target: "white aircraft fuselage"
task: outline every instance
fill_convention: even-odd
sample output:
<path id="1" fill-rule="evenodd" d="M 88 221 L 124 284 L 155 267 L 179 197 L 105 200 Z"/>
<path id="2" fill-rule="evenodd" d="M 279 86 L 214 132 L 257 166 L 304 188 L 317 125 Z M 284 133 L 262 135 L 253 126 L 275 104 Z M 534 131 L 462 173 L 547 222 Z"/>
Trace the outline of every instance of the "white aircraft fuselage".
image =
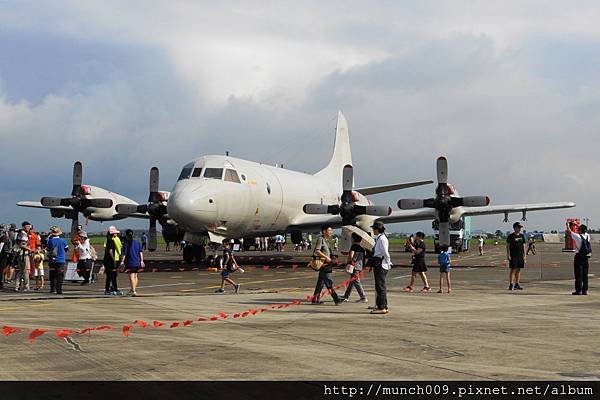
<path id="1" fill-rule="evenodd" d="M 303 173 L 227 156 L 210 155 L 198 158 L 185 165 L 181 175 L 171 192 L 167 206 L 169 216 L 187 232 L 195 234 L 210 233 L 229 238 L 266 235 L 285 231 L 294 226 L 323 220 L 322 216 L 307 215 L 302 211 L 305 203 L 337 204 L 343 189 L 341 179 L 332 180 L 322 176 Z M 372 203 L 360 193 L 353 192 L 358 204 L 367 205 Z"/>

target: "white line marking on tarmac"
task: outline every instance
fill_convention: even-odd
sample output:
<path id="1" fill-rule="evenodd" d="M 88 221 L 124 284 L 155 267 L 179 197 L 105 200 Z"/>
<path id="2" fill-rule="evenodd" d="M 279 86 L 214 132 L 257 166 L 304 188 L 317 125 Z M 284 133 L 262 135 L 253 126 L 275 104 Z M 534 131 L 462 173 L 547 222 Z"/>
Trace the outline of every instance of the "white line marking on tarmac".
<path id="1" fill-rule="evenodd" d="M 406 274 L 408 275 L 403 275 L 396 277 L 390 278 L 393 279 L 399 279 L 409 277 L 413 274 Z"/>
<path id="2" fill-rule="evenodd" d="M 164 284 L 160 284 L 144 286 L 138 286 L 138 288 L 144 288 L 163 287 L 173 286 L 188 285 L 193 285 L 198 284 L 195 282 L 190 282 L 186 283 L 182 283 Z"/>

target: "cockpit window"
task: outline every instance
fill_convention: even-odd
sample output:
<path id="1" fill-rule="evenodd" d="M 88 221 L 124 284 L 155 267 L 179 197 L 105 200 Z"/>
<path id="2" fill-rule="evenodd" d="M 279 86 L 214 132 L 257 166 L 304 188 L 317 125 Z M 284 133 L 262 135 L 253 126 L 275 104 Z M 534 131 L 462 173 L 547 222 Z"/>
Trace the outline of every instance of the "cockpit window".
<path id="1" fill-rule="evenodd" d="M 178 180 L 188 179 L 190 176 L 192 172 L 193 168 L 193 163 L 189 163 L 191 164 L 186 164 L 183 168 L 179 177 Z"/>
<path id="2" fill-rule="evenodd" d="M 204 174 L 204 178 L 215 179 L 222 179 L 223 173 L 223 168 L 206 168 Z"/>
<path id="3" fill-rule="evenodd" d="M 224 180 L 226 181 L 238 183 L 241 183 L 238 175 L 236 171 L 231 169 L 227 169 L 225 173 L 225 177 Z"/>
<path id="4" fill-rule="evenodd" d="M 192 173 L 192 177 L 195 178 L 200 177 L 202 174 L 202 168 L 194 168 L 193 172 Z"/>

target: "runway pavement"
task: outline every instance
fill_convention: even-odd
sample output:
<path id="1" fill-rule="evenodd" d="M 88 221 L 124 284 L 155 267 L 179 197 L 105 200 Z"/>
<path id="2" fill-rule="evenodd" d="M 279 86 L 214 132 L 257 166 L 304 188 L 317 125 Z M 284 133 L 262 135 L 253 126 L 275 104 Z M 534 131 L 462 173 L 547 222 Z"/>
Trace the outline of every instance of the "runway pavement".
<path id="1" fill-rule="evenodd" d="M 312 294 L 317 273 L 306 268 L 307 253 L 262 254 L 251 252 L 238 256 L 247 272 L 231 276 L 242 284 L 241 293 L 214 294 L 220 282 L 219 274 L 198 265 L 183 265 L 171 254 L 159 253 L 148 258 L 147 272 L 140 274 L 139 298 L 103 296 L 104 278 L 92 286 L 66 285 L 63 297 L 44 293 L 16 293 L 6 290 L 0 294 L 0 325 L 21 328 L 24 332 L 0 337 L 0 350 L 4 356 L 0 369 L 1 380 L 229 380 L 301 380 L 494 379 L 600 379 L 600 339 L 596 333 L 600 327 L 598 277 L 590 277 L 590 296 L 572 296 L 572 254 L 561 253 L 560 245 L 538 244 L 538 254 L 530 258 L 522 276 L 523 292 L 506 291 L 508 271 L 504 264 L 505 248 L 490 246 L 482 257 L 471 252 L 454 258 L 453 294 L 436 294 L 439 273 L 432 253 L 428 255 L 432 293 L 406 293 L 401 290 L 408 284 L 410 255 L 394 251 L 391 256 L 396 266 L 388 276 L 390 314 L 382 316 L 369 315 L 365 304 L 354 303 L 356 292 L 349 302 L 337 307 L 329 300 L 325 305 L 289 304 Z M 81 335 L 74 333 L 56 337 L 56 330 L 104 326 L 115 328 Z M 49 331 L 30 344 L 27 335 L 36 327 Z M 363 279 L 372 305 L 374 296 L 372 275 Z M 141 328 L 135 321 L 162 321 L 165 326 Z M 342 270 L 334 271 L 336 285 L 348 278 Z M 194 321 L 187 326 L 168 328 L 173 322 Z M 128 338 L 122 335 L 122 325 L 132 325 Z M 232 318 L 247 310 L 257 311 L 256 315 Z M 127 289 L 127 279 L 122 273 L 118 284 Z M 593 260 L 591 274 L 597 273 L 598 263 Z M 228 315 L 210 322 L 210 316 Z"/>

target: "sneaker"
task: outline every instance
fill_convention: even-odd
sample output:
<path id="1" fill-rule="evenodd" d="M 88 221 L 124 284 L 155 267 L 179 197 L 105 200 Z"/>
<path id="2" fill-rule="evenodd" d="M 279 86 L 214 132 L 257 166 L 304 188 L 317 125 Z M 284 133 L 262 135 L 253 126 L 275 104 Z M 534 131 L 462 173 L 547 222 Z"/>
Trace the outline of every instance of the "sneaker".
<path id="1" fill-rule="evenodd" d="M 235 293 L 238 293 L 240 289 L 241 285 L 242 284 L 236 284 L 235 287 Z"/>
<path id="2" fill-rule="evenodd" d="M 123 292 L 119 290 L 116 290 L 114 293 L 114 295 L 121 296 L 123 296 Z"/>
<path id="3" fill-rule="evenodd" d="M 429 287 L 424 287 L 419 291 L 422 292 L 427 292 L 431 291 L 431 288 Z"/>
<path id="4" fill-rule="evenodd" d="M 220 288 L 216 290 L 215 293 L 223 293 L 225 292 L 224 288 Z"/>
<path id="5" fill-rule="evenodd" d="M 588 295 L 588 292 L 586 291 L 581 293 L 583 294 L 581 295 Z"/>
<path id="6" fill-rule="evenodd" d="M 340 298 L 339 302 L 349 302 L 349 299 L 344 297 Z"/>
<path id="7" fill-rule="evenodd" d="M 404 288 L 403 291 L 407 292 L 411 292 L 413 291 L 412 287 L 408 286 Z"/>
<path id="8" fill-rule="evenodd" d="M 368 307 L 367 308 L 367 309 L 372 310 L 376 310 L 380 309 L 376 306 L 370 306 Z"/>
<path id="9" fill-rule="evenodd" d="M 517 290 L 523 290 L 523 288 L 517 283 L 516 285 L 515 283 L 514 289 Z"/>
<path id="10" fill-rule="evenodd" d="M 133 297 L 137 297 L 138 296 L 137 291 L 136 293 L 135 291 L 131 293 L 132 298 Z"/>
<path id="11" fill-rule="evenodd" d="M 361 298 L 355 301 L 358 303 L 367 303 L 368 301 L 368 299 L 366 298 Z"/>
<path id="12" fill-rule="evenodd" d="M 514 290 L 514 285 L 511 283 L 510 282 L 508 289 L 509 290 Z"/>
<path id="13" fill-rule="evenodd" d="M 577 291 L 573 292 L 572 291 L 572 295 L 582 295 L 582 293 L 580 292 L 575 292 Z"/>
<path id="14" fill-rule="evenodd" d="M 387 309 L 375 309 L 371 311 L 370 314 L 386 314 L 390 311 Z"/>
<path id="15" fill-rule="evenodd" d="M 112 293 L 111 291 L 105 290 L 104 293 L 104 295 L 111 295 Z M 51 293 L 54 293 L 54 291 L 51 291 Z"/>

